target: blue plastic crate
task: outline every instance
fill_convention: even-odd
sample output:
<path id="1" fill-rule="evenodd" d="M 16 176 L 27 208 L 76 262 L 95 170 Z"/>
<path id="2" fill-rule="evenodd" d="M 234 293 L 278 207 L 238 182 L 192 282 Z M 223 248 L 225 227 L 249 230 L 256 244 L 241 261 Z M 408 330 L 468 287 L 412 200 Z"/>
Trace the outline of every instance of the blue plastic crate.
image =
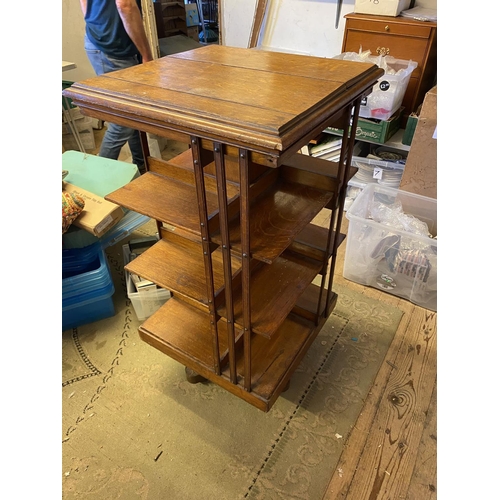
<path id="1" fill-rule="evenodd" d="M 62 279 L 62 331 L 86 324 L 115 315 L 114 303 L 112 297 L 115 291 L 106 255 L 103 249 L 99 245 L 96 250 L 99 264 L 97 268 L 89 270 Z M 93 252 L 87 249 L 90 255 Z"/>
<path id="2" fill-rule="evenodd" d="M 63 331 L 90 323 L 116 315 L 112 296 L 115 290 L 112 284 L 105 289 L 96 290 L 93 294 L 88 294 L 85 300 L 81 297 L 68 301 L 65 305 L 63 300 L 62 315 L 62 331 Z"/>
<path id="3" fill-rule="evenodd" d="M 62 254 L 62 276 L 63 280 L 67 278 L 89 272 L 100 268 L 101 264 L 99 256 L 99 250 L 101 247 L 98 242 L 97 243 L 81 248 L 67 249 L 63 249 Z"/>

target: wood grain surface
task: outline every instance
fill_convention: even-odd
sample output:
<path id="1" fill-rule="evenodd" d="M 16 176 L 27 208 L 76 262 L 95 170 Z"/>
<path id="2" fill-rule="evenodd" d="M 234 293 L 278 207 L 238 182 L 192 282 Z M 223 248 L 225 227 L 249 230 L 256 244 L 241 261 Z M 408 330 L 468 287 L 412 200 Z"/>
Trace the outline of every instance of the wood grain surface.
<path id="1" fill-rule="evenodd" d="M 316 57 L 214 45 L 210 45 L 165 57 L 126 69 L 91 78 L 74 84 L 63 92 L 86 114 L 92 116 L 107 114 L 105 119 L 126 125 L 135 120 L 141 122 L 141 129 L 150 132 L 164 134 L 165 128 L 206 138 L 210 137 L 228 144 L 245 144 L 255 150 L 264 148 L 271 151 L 283 151 L 300 138 L 302 129 L 308 130 L 324 121 L 331 113 L 370 88 L 384 72 L 376 65 Z"/>
<path id="2" fill-rule="evenodd" d="M 359 417 L 350 434 L 339 462 L 322 500 L 437 500 L 437 428 L 436 417 L 437 367 L 437 313 L 422 308 L 390 294 L 343 279 L 341 264 L 335 270 L 335 282 L 402 309 L 404 314 L 396 334 Z M 339 263 L 344 262 L 346 245 L 339 247 Z M 348 220 L 344 217 L 342 229 L 348 232 Z"/>

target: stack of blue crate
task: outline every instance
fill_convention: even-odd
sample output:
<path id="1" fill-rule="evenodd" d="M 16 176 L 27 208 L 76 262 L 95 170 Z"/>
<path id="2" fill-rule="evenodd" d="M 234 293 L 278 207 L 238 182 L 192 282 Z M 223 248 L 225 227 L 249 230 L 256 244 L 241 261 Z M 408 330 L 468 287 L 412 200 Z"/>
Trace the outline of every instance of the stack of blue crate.
<path id="1" fill-rule="evenodd" d="M 105 250 L 108 247 L 123 239 L 138 227 L 149 221 L 149 218 L 129 210 L 119 222 L 100 238 L 96 237 L 82 229 L 71 227 L 69 231 L 63 235 L 62 266 L 62 331 L 113 316 L 115 312 L 113 297 L 115 290 Z M 64 180 L 102 197 L 123 186 L 139 175 L 137 167 L 133 164 L 99 157 L 74 151 L 66 151 L 62 156 L 62 169 L 70 172 Z"/>
<path id="2" fill-rule="evenodd" d="M 63 250 L 62 254 L 62 331 L 112 316 L 115 312 L 112 296 L 115 290 L 110 270 L 104 250 L 99 242 L 86 247 Z"/>

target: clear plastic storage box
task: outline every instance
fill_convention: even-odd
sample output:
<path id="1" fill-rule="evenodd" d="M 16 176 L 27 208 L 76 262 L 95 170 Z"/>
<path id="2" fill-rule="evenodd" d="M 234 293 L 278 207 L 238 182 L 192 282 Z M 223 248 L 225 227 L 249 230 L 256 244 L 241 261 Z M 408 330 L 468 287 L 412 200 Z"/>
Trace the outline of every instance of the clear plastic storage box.
<path id="1" fill-rule="evenodd" d="M 397 59 L 390 56 L 363 56 L 352 52 L 347 52 L 335 57 L 335 58 L 360 62 L 369 62 L 383 68 L 386 72 L 373 87 L 372 93 L 367 96 L 362 102 L 359 113 L 359 117 L 377 119 L 386 121 L 401 107 L 410 79 L 412 73 L 417 66 L 416 61 Z"/>
<path id="2" fill-rule="evenodd" d="M 346 214 L 349 223 L 343 275 L 346 279 L 376 288 L 406 299 L 424 308 L 437 311 L 437 200 L 408 192 L 385 187 L 378 184 L 367 184 L 353 202 Z"/>
<path id="3" fill-rule="evenodd" d="M 127 294 L 132 303 L 135 313 L 140 321 L 144 320 L 150 316 L 160 308 L 170 297 L 170 291 L 159 287 L 151 290 L 146 290 L 138 292 L 132 280 L 130 273 L 125 269 L 126 286 L 127 288 Z M 124 262 L 126 266 L 130 261 L 130 250 L 128 244 L 122 246 Z"/>
<path id="4" fill-rule="evenodd" d="M 401 106 L 413 70 L 417 67 L 417 63 L 413 61 L 402 60 L 386 57 L 385 61 L 388 67 L 396 73 L 394 74 L 386 73 L 374 86 L 371 94 L 367 96 L 365 104 L 364 100 L 360 108 L 359 116 L 367 118 L 374 118 L 382 120 L 388 120 Z M 377 57 L 372 62 L 376 63 Z"/>
<path id="5" fill-rule="evenodd" d="M 404 163 L 392 161 L 384 161 L 353 156 L 351 162 L 352 166 L 358 168 L 357 173 L 349 180 L 346 192 L 346 196 L 344 206 L 344 210 L 348 210 L 356 198 L 366 185 L 372 183 L 377 183 L 387 187 L 399 189 L 404 169 Z"/>

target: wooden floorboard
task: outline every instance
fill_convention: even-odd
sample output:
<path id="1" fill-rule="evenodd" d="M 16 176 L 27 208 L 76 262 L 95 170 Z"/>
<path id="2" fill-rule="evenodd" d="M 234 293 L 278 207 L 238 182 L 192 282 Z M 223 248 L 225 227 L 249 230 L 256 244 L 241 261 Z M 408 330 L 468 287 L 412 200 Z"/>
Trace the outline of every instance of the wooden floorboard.
<path id="1" fill-rule="evenodd" d="M 335 282 L 398 308 L 404 313 L 396 334 L 367 398 L 363 409 L 346 442 L 339 462 L 322 500 L 422 500 L 435 500 L 437 493 L 437 426 L 436 421 L 437 339 L 436 324 L 437 314 L 384 292 L 345 280 L 342 275 L 345 250 L 345 242 L 339 249 L 335 273 Z M 327 215 L 325 210 L 315 221 L 319 224 L 327 223 L 320 218 Z M 348 230 L 348 220 L 344 217 L 343 232 Z"/>
<path id="2" fill-rule="evenodd" d="M 415 467 L 408 490 L 406 499 L 411 500 L 436 500 L 437 496 L 437 465 L 436 461 L 437 457 L 437 437 L 436 433 L 437 423 L 437 384 L 435 384 L 430 403 L 416 459 Z"/>

